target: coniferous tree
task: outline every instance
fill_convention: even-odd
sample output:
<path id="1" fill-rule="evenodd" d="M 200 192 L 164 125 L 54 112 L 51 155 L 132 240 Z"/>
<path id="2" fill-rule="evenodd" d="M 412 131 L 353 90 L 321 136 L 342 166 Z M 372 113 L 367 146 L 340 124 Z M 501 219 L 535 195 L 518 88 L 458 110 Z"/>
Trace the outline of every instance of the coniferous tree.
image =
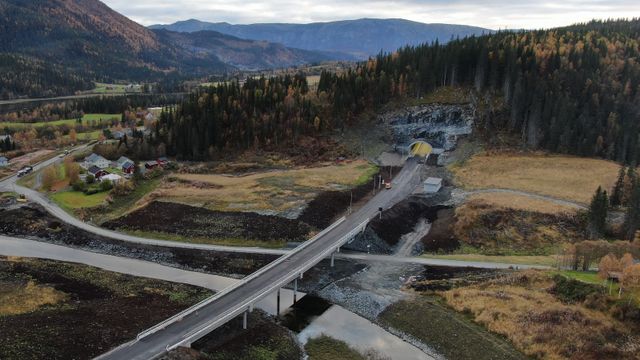
<path id="1" fill-rule="evenodd" d="M 608 208 L 609 202 L 607 192 L 602 190 L 599 186 L 594 195 L 590 204 L 588 213 L 589 217 L 589 223 L 590 231 L 593 237 L 597 237 L 601 236 L 605 233 L 606 227 L 606 223 L 608 212 Z"/>
<path id="2" fill-rule="evenodd" d="M 629 240 L 633 240 L 637 231 L 640 227 L 640 187 L 636 181 L 633 188 L 632 194 L 627 205 L 627 209 L 625 217 L 624 226 L 624 232 L 625 237 Z"/>
<path id="3" fill-rule="evenodd" d="M 618 176 L 617 180 L 612 191 L 610 199 L 610 203 L 612 207 L 618 207 L 622 205 L 623 194 L 624 188 L 624 182 L 626 174 L 626 169 L 623 167 L 621 167 Z"/>

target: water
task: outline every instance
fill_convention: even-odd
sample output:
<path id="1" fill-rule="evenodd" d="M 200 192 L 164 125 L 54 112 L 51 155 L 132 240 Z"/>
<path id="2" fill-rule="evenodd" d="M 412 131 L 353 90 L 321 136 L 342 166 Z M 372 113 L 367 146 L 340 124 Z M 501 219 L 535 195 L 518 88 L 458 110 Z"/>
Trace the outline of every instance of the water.
<path id="1" fill-rule="evenodd" d="M 304 345 L 311 339 L 319 337 L 323 334 L 342 341 L 363 352 L 372 349 L 386 358 L 404 360 L 417 360 L 434 359 L 418 348 L 394 335 L 368 320 L 349 311 L 340 306 L 332 304 L 318 297 L 311 295 L 307 295 L 290 309 L 282 317 L 282 323 L 290 329 L 298 333 L 298 339 Z"/>

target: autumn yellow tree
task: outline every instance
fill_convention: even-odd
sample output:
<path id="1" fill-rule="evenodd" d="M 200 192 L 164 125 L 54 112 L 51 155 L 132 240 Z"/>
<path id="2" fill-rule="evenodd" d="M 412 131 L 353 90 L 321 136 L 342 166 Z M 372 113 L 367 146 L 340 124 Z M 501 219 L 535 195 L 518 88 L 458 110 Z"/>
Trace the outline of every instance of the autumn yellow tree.
<path id="1" fill-rule="evenodd" d="M 70 184 L 72 184 L 76 183 L 79 179 L 80 170 L 79 165 L 75 163 L 71 157 L 67 157 L 65 160 L 64 165 L 66 178 L 68 179 Z"/>
<path id="2" fill-rule="evenodd" d="M 609 274 L 612 272 L 620 272 L 622 269 L 620 260 L 618 260 L 616 256 L 612 254 L 609 254 L 602 258 L 599 264 L 599 270 L 598 275 L 600 278 L 605 280 L 609 278 Z"/>
<path id="3" fill-rule="evenodd" d="M 77 133 L 75 129 L 71 129 L 69 132 L 69 139 L 71 142 L 72 143 L 76 143 L 77 141 Z"/>
<path id="4" fill-rule="evenodd" d="M 57 172 L 55 168 L 56 167 L 50 166 L 45 169 L 43 173 L 42 182 L 42 188 L 47 191 L 50 191 L 54 183 L 56 182 L 57 178 Z"/>
<path id="5" fill-rule="evenodd" d="M 621 292 L 624 288 L 624 291 L 632 291 L 640 288 L 640 264 L 635 264 L 624 268 L 621 280 Z"/>

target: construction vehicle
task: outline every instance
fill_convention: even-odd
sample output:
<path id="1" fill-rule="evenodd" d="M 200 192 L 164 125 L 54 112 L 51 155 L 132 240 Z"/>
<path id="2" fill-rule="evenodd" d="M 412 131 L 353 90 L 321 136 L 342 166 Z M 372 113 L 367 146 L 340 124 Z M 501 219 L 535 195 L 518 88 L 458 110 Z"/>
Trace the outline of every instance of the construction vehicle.
<path id="1" fill-rule="evenodd" d="M 27 201 L 27 199 L 25 195 L 24 194 L 20 194 L 17 199 L 16 201 L 22 203 L 26 203 Z"/>

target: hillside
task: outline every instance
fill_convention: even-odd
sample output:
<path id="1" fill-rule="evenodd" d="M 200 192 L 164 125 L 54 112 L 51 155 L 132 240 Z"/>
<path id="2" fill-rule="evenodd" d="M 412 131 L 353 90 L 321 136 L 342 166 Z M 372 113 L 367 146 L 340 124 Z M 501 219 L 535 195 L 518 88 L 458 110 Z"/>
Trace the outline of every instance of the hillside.
<path id="1" fill-rule="evenodd" d="M 291 66 L 324 60 L 325 56 L 315 53 L 287 48 L 280 45 L 239 39 L 211 31 L 191 34 L 149 30 L 114 11 L 98 0 L 56 0 L 40 1 L 0 0 L 0 98 L 6 99 L 21 96 L 47 96 L 67 94 L 93 87 L 92 82 L 137 81 L 157 81 L 162 79 L 200 76 L 237 69 L 256 69 Z"/>
<path id="2" fill-rule="evenodd" d="M 238 88 L 217 88 L 192 97 L 177 111 L 171 114 L 175 119 L 162 118 L 167 133 L 180 132 L 181 136 L 173 135 L 166 139 L 180 139 L 180 143 L 164 140 L 170 153 L 191 158 L 207 157 L 207 150 L 212 146 L 222 148 L 247 148 L 295 142 L 303 135 L 315 136 L 325 130 L 339 129 L 354 122 L 358 115 L 389 102 L 419 97 L 443 86 L 475 88 L 478 133 L 497 145 L 504 137 L 495 134 L 508 134 L 515 145 L 583 156 L 595 156 L 626 163 L 637 163 L 640 159 L 639 123 L 640 107 L 640 67 L 636 60 L 640 54 L 640 19 L 627 21 L 594 22 L 544 31 L 505 32 L 453 41 L 448 43 L 405 48 L 391 54 L 379 56 L 340 74 L 322 72 L 315 93 L 309 93 L 305 79 L 280 79 L 246 82 L 242 91 Z M 186 138 L 207 127 L 211 135 L 188 140 Z M 246 112 L 236 112 L 228 118 L 235 108 L 225 108 L 225 104 L 235 104 L 235 99 Z M 230 97 L 223 103 L 211 99 Z M 225 138 L 216 137 L 220 132 L 226 134 Z"/>
<path id="3" fill-rule="evenodd" d="M 205 30 L 211 30 L 245 39 L 260 40 L 279 43 L 291 47 L 309 50 L 326 52 L 347 59 L 351 57 L 362 59 L 377 55 L 380 51 L 391 52 L 407 45 L 417 45 L 435 41 L 446 42 L 453 38 L 490 33 L 491 30 L 471 26 L 440 24 L 427 24 L 398 19 L 361 19 L 355 20 L 305 24 L 286 24 L 278 23 L 266 24 L 234 25 L 226 23 L 211 23 L 194 20 L 188 20 L 169 25 L 154 25 L 149 28 L 156 29 L 164 29 L 180 32 L 195 32 Z"/>

